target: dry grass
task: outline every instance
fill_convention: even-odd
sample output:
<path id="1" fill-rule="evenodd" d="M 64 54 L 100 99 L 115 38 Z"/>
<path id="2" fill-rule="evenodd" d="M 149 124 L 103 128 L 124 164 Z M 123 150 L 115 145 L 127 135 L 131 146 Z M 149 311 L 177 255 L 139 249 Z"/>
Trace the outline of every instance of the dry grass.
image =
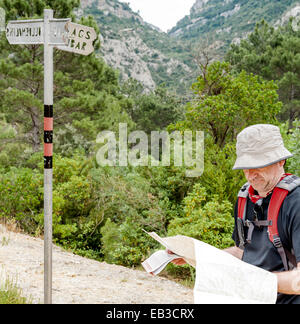
<path id="1" fill-rule="evenodd" d="M 20 227 L 16 221 L 12 218 L 7 219 L 6 217 L 2 217 L 1 219 L 0 217 L 0 225 L 2 225 L 9 231 L 17 233 L 22 233 L 22 231 Z"/>
<path id="2" fill-rule="evenodd" d="M 3 284 L 0 287 L 0 304 L 32 304 L 31 300 L 29 300 L 22 296 L 22 291 L 21 289 L 17 287 L 17 283 L 13 280 L 7 277 L 6 277 Z"/>

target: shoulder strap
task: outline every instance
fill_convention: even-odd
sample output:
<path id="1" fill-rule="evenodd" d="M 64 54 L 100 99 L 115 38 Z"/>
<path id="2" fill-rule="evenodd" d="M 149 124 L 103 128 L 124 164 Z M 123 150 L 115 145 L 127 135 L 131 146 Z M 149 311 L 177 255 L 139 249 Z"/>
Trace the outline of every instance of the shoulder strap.
<path id="1" fill-rule="evenodd" d="M 268 220 L 272 221 L 272 225 L 269 228 L 269 237 L 272 243 L 275 239 L 276 241 L 276 237 L 279 237 L 277 225 L 279 212 L 282 204 L 284 200 L 288 194 L 299 186 L 300 186 L 300 178 L 294 175 L 290 174 L 281 181 L 277 185 L 274 190 L 270 201 L 268 213 Z"/>
<path id="2" fill-rule="evenodd" d="M 245 220 L 246 212 L 247 199 L 249 191 L 250 184 L 248 183 L 246 183 L 241 189 L 238 194 L 238 218 Z"/>
<path id="3" fill-rule="evenodd" d="M 273 192 L 269 205 L 268 214 L 268 220 L 271 221 L 270 224 L 268 231 L 270 241 L 273 242 L 279 238 L 278 227 L 278 217 L 281 206 L 284 200 L 288 194 L 289 192 L 288 190 L 277 187 L 276 187 Z"/>
<path id="4" fill-rule="evenodd" d="M 245 240 L 244 231 L 244 221 L 246 218 L 247 200 L 250 183 L 246 183 L 241 189 L 238 194 L 238 199 L 237 228 L 237 232 L 239 239 L 239 248 L 244 249 Z"/>
<path id="5" fill-rule="evenodd" d="M 240 190 L 238 194 L 238 198 L 239 197 L 247 198 L 248 196 L 250 184 L 248 182 L 244 184 Z"/>
<path id="6" fill-rule="evenodd" d="M 278 229 L 278 217 L 280 209 L 284 201 L 288 194 L 299 186 L 300 186 L 300 179 L 296 176 L 290 174 L 277 184 L 274 190 L 270 201 L 268 213 L 268 233 L 270 241 L 272 242 L 277 249 L 282 259 L 285 269 L 287 270 L 289 269 L 286 255 L 291 253 L 285 250 L 280 239 Z M 238 197 L 238 217 L 241 221 L 246 219 L 247 196 L 248 197 L 250 183 L 246 183 L 239 192 Z M 291 260 L 290 255 L 287 259 Z"/>
<path id="7" fill-rule="evenodd" d="M 279 182 L 279 183 L 275 188 L 272 195 L 269 206 L 268 215 L 268 220 L 270 223 L 268 230 L 269 238 L 274 245 L 277 249 L 282 259 L 285 268 L 287 271 L 289 267 L 288 267 L 286 254 L 290 255 L 284 248 L 281 241 L 278 230 L 278 218 L 281 206 L 282 206 L 283 202 L 289 193 L 295 189 L 300 185 L 300 178 L 293 175 L 289 175 Z M 288 259 L 291 260 L 290 256 Z"/>
<path id="8" fill-rule="evenodd" d="M 289 192 L 293 191 L 295 189 L 299 186 L 300 186 L 300 178 L 294 175 L 290 174 L 289 175 L 279 182 L 277 186 L 275 187 L 287 190 Z"/>

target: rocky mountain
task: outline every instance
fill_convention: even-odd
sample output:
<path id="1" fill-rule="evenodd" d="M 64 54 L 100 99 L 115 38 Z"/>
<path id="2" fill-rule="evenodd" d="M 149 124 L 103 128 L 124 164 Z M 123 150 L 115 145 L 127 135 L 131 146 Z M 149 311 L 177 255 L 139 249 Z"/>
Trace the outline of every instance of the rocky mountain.
<path id="1" fill-rule="evenodd" d="M 180 94 L 185 94 L 195 80 L 199 71 L 195 60 L 200 49 L 211 50 L 216 59 L 221 59 L 229 48 L 231 43 L 237 43 L 253 31 L 255 24 L 263 19 L 275 26 L 286 22 L 290 16 L 300 16 L 300 0 L 196 0 L 188 15 L 178 22 L 176 26 L 167 33 L 162 32 L 156 27 L 144 21 L 139 14 L 132 11 L 127 3 L 122 3 L 116 0 L 81 0 L 81 8 L 77 14 L 82 15 L 92 14 L 100 25 L 101 54 L 107 63 L 120 71 L 120 78 L 126 80 L 130 77 L 140 81 L 146 88 L 151 90 L 163 82 L 169 87 L 176 90 Z"/>
<path id="2" fill-rule="evenodd" d="M 204 39 L 216 48 L 221 55 L 227 51 L 231 43 L 238 43 L 242 38 L 246 38 L 248 34 L 252 32 L 257 22 L 263 19 L 274 26 L 285 23 L 292 16 L 300 16 L 300 0 L 195 0 L 195 3 L 191 9 L 190 14 L 178 22 L 176 26 L 169 31 L 169 35 L 177 39 L 194 42 L 200 39 Z"/>
<path id="3" fill-rule="evenodd" d="M 136 13 L 131 10 L 128 4 L 119 2 L 115 0 L 81 0 L 81 14 L 90 14 L 94 16 L 100 27 L 101 53 L 108 64 L 119 70 L 123 80 L 127 80 L 130 77 L 139 81 L 148 89 L 153 90 L 159 84 L 164 83 L 168 86 L 176 90 L 180 93 L 184 93 L 190 86 L 190 81 L 194 76 L 195 64 L 188 44 L 181 40 L 174 39 L 154 26 L 146 22 Z"/>

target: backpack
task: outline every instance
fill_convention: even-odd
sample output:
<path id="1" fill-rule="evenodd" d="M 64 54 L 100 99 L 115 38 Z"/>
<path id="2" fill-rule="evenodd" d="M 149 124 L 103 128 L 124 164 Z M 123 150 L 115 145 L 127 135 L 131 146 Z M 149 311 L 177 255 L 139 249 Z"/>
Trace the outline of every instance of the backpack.
<path id="1" fill-rule="evenodd" d="M 244 249 L 245 242 L 251 243 L 252 234 L 255 226 L 259 227 L 264 226 L 268 226 L 268 236 L 270 240 L 276 248 L 281 258 L 286 271 L 296 267 L 296 259 L 292 249 L 292 251 L 287 250 L 283 245 L 278 232 L 278 217 L 280 209 L 284 200 L 288 194 L 299 186 L 300 186 L 300 178 L 294 175 L 288 174 L 284 179 L 280 181 L 274 189 L 269 205 L 267 220 L 259 220 L 255 218 L 253 222 L 246 219 L 247 200 L 250 184 L 246 183 L 241 189 L 238 195 L 238 206 L 237 229 L 240 242 L 240 248 Z M 244 226 L 248 227 L 248 235 L 246 241 L 244 237 Z"/>

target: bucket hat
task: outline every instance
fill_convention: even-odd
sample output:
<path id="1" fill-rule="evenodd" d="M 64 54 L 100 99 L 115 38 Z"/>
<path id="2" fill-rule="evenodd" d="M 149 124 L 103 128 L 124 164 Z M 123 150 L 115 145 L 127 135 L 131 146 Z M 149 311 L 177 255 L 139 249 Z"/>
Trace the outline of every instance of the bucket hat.
<path id="1" fill-rule="evenodd" d="M 279 127 L 268 124 L 258 124 L 246 128 L 238 134 L 237 139 L 236 150 L 237 158 L 233 170 L 244 169 L 254 169 L 266 167 L 280 161 L 285 160 L 293 156 L 294 155 L 285 148 Z"/>

